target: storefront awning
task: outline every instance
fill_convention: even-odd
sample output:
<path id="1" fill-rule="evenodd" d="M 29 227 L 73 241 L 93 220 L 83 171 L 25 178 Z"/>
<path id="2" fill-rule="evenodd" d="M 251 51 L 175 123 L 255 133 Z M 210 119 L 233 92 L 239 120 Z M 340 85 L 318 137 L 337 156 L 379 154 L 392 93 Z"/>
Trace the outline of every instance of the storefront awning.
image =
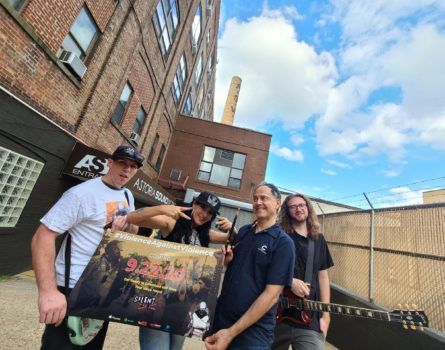
<path id="1" fill-rule="evenodd" d="M 107 158 L 111 158 L 109 154 L 86 146 L 80 143 L 76 143 L 63 171 L 64 174 L 75 177 L 83 181 L 104 175 L 108 172 Z M 135 198 L 139 201 L 150 205 L 171 204 L 175 204 L 173 197 L 140 169 L 139 169 L 125 187 L 132 191 Z"/>

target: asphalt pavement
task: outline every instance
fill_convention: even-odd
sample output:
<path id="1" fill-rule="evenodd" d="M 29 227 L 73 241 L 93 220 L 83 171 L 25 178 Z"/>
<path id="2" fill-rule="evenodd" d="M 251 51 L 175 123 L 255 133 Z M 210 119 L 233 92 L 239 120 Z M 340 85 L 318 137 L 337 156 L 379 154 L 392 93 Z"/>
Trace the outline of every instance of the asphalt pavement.
<path id="1" fill-rule="evenodd" d="M 39 349 L 42 332 L 45 325 L 38 323 L 37 290 L 34 277 L 32 272 L 29 272 L 0 280 L 0 350 L 28 350 Z M 117 323 L 110 323 L 104 347 L 105 350 L 138 350 L 138 327 Z M 203 343 L 195 340 L 187 339 L 185 344 L 183 350 L 198 350 L 205 349 Z M 336 349 L 327 344 L 326 349 Z"/>

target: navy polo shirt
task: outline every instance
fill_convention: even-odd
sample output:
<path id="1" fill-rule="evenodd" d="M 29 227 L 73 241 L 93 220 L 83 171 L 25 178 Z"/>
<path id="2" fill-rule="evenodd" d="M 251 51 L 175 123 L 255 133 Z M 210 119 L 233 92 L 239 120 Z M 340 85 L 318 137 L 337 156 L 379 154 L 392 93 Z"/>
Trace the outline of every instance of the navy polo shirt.
<path id="1" fill-rule="evenodd" d="M 240 229 L 235 242 L 234 257 L 225 274 L 222 290 L 217 303 L 214 326 L 214 332 L 232 326 L 250 307 L 265 289 L 266 285 L 279 285 L 290 286 L 292 282 L 295 259 L 295 248 L 292 240 L 277 224 L 256 234 L 253 225 L 246 225 Z M 270 346 L 273 341 L 273 333 L 275 325 L 277 305 L 274 305 L 265 315 L 233 340 L 231 345 L 236 347 L 251 346 Z"/>

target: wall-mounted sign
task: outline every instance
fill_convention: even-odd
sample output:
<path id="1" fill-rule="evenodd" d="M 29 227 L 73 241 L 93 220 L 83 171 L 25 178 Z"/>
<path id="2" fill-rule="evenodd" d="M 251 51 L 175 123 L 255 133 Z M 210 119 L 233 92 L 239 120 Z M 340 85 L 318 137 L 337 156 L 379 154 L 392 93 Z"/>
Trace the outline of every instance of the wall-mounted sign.
<path id="1" fill-rule="evenodd" d="M 108 171 L 107 159 L 111 157 L 109 154 L 86 146 L 80 143 L 76 143 L 64 169 L 62 173 L 78 178 L 82 180 L 86 180 L 105 175 Z M 170 194 L 157 184 L 140 169 L 128 183 L 125 187 L 131 190 L 137 200 L 145 203 L 154 205 L 165 204 L 175 204 L 174 200 Z"/>

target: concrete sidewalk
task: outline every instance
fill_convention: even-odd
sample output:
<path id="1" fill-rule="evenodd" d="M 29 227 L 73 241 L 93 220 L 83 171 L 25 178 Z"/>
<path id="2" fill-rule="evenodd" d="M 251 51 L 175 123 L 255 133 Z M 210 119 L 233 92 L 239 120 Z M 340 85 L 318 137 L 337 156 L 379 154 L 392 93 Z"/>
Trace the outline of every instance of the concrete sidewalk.
<path id="1" fill-rule="evenodd" d="M 37 295 L 37 290 L 33 273 L 17 275 L 5 280 L 0 281 L 0 349 L 5 350 L 25 350 L 39 349 L 41 337 L 44 326 L 38 322 Z M 126 325 L 118 323 L 110 323 L 104 348 L 108 350 L 138 350 L 138 328 L 133 326 Z M 185 343 L 184 350 L 198 350 L 205 349 L 203 343 L 187 339 Z M 336 349 L 328 344 L 326 349 Z"/>

